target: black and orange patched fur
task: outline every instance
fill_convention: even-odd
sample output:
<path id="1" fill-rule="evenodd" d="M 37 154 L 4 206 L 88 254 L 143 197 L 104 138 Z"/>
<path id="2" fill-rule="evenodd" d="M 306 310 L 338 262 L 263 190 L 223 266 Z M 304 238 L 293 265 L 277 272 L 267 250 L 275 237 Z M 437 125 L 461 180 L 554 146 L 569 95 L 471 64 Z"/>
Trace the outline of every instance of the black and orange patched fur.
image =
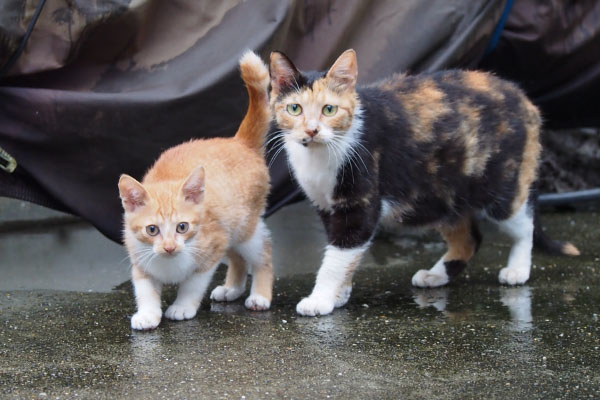
<path id="1" fill-rule="evenodd" d="M 507 267 L 500 271 L 499 281 L 508 284 L 521 284 L 529 279 L 532 243 L 554 252 L 576 255 L 579 251 L 571 244 L 552 241 L 540 230 L 534 207 L 534 190 L 541 150 L 539 137 L 541 125 L 540 113 L 516 85 L 484 72 L 455 70 L 416 75 L 397 75 L 373 84 L 356 88 L 357 72 L 356 52 L 349 50 L 342 54 L 327 72 L 300 72 L 284 54 L 275 51 L 271 56 L 271 103 L 294 176 L 322 217 L 328 235 L 329 245 L 312 294 L 298 303 L 298 313 L 306 315 L 328 314 L 335 307 L 345 304 L 350 296 L 352 275 L 379 224 L 385 219 L 408 225 L 436 227 L 448 243 L 448 252 L 429 270 L 420 270 L 413 277 L 412 283 L 420 288 L 444 285 L 460 272 L 477 250 L 481 237 L 473 217 L 482 215 L 497 223 L 514 241 Z"/>

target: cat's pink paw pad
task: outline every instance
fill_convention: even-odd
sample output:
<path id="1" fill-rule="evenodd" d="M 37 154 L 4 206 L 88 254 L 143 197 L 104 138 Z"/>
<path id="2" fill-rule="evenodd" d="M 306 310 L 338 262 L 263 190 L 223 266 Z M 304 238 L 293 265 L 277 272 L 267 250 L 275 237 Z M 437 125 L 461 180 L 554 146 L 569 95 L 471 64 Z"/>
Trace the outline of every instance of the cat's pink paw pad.
<path id="1" fill-rule="evenodd" d="M 335 300 L 334 307 L 337 308 L 344 307 L 342 306 L 346 305 L 350 297 L 352 290 L 352 286 L 345 286 L 340 289 L 340 290 L 337 295 Z"/>
<path id="2" fill-rule="evenodd" d="M 161 311 L 159 310 L 158 312 L 154 311 L 139 311 L 131 317 L 131 325 L 132 329 L 139 330 L 149 330 L 154 329 L 160 324 L 161 318 Z"/>
<path id="3" fill-rule="evenodd" d="M 245 308 L 255 311 L 264 311 L 270 309 L 270 301 L 263 296 L 257 294 L 253 294 L 248 297 L 245 301 Z"/>
<path id="4" fill-rule="evenodd" d="M 239 298 L 243 293 L 246 287 L 227 287 L 223 285 L 218 286 L 211 292 L 210 299 L 217 301 L 233 301 Z"/>
<path id="5" fill-rule="evenodd" d="M 425 288 L 428 287 L 437 287 L 442 286 L 448 283 L 450 278 L 445 274 L 437 274 L 433 273 L 428 270 L 423 269 L 414 274 L 412 278 L 412 282 L 413 286 Z"/>
<path id="6" fill-rule="evenodd" d="M 529 278 L 530 273 L 529 269 L 521 268 L 511 268 L 507 267 L 500 270 L 499 277 L 499 282 L 503 284 L 514 285 L 522 284 L 526 282 Z"/>
<path id="7" fill-rule="evenodd" d="M 173 304 L 166 310 L 165 315 L 168 319 L 175 320 L 185 320 L 193 318 L 197 312 L 197 307 L 192 305 L 183 305 Z"/>
<path id="8" fill-rule="evenodd" d="M 296 308 L 297 313 L 304 316 L 312 316 L 325 315 L 329 314 L 333 311 L 335 304 L 333 301 L 329 301 L 318 297 L 308 296 L 310 297 L 305 298 L 299 302 Z"/>

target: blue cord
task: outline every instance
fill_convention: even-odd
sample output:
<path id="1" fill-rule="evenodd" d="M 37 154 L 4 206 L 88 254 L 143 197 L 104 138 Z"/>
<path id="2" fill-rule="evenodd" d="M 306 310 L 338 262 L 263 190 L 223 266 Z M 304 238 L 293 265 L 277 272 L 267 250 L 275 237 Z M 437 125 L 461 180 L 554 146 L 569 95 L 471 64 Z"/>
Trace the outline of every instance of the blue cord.
<path id="1" fill-rule="evenodd" d="M 483 56 L 485 56 L 491 53 L 497 46 L 502 33 L 506 22 L 513 6 L 514 0 L 507 0 L 505 8 L 496 28 L 493 33 L 491 40 Z"/>

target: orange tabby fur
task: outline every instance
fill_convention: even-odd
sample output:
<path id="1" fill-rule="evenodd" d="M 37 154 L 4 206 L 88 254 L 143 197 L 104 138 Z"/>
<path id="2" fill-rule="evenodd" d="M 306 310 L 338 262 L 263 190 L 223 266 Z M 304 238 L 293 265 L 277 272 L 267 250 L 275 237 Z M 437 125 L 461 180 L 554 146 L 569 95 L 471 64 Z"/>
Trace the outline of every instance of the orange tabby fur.
<path id="1" fill-rule="evenodd" d="M 268 308 L 271 300 L 273 279 L 270 238 L 262 219 L 270 186 L 269 175 L 263 156 L 263 143 L 271 119 L 267 96 L 269 77 L 266 67 L 255 54 L 248 52 L 240 61 L 242 76 L 247 86 L 250 100 L 247 113 L 235 137 L 193 140 L 165 151 L 148 172 L 141 183 L 124 174 L 118 183 L 125 212 L 125 240 L 133 265 L 132 277 L 135 289 L 138 312 L 132 319 L 133 329 L 152 329 L 158 325 L 156 299 L 160 305 L 160 287 L 162 283 L 181 283 L 178 298 L 165 314 L 170 319 L 187 319 L 193 317 L 203 294 L 188 295 L 195 301 L 183 301 L 184 291 L 205 291 L 213 270 L 225 255 L 229 254 L 230 266 L 224 286 L 216 289 L 212 297 L 218 300 L 233 300 L 233 296 L 215 295 L 216 290 L 236 289 L 236 298 L 244 291 L 248 263 L 253 271 L 254 280 L 251 295 L 245 303 L 248 308 L 259 310 Z M 189 289 L 185 282 L 198 275 L 199 289 Z M 183 263 L 193 263 L 188 272 L 184 266 L 169 263 L 175 255 Z M 151 236 L 146 230 L 152 224 L 161 230 L 156 236 Z M 190 224 L 186 232 L 178 233 L 175 228 L 182 222 Z M 143 295 L 154 301 L 149 307 L 143 305 Z M 144 255 L 150 245 L 155 252 L 151 255 Z M 166 268 L 181 269 L 170 273 Z M 247 254 L 250 247 L 256 254 Z"/>

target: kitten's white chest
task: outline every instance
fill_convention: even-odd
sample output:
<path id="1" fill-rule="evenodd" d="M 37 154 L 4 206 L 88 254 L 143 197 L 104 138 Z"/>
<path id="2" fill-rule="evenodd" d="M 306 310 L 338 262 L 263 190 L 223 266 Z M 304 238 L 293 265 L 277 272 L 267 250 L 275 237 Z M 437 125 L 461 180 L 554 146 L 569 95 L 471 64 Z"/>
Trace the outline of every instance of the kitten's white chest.
<path id="1" fill-rule="evenodd" d="M 326 147 L 318 147 L 308 148 L 294 142 L 290 142 L 286 144 L 287 154 L 294 174 L 298 182 L 311 202 L 321 210 L 331 210 L 333 203 L 333 194 L 337 181 L 337 174 L 338 166 L 332 158 L 333 156 L 329 154 Z"/>
<path id="2" fill-rule="evenodd" d="M 144 266 L 145 271 L 162 283 L 179 283 L 187 279 L 196 268 L 196 264 L 191 256 L 185 253 L 181 253 L 177 255 L 168 257 L 160 256 L 154 258 Z"/>

